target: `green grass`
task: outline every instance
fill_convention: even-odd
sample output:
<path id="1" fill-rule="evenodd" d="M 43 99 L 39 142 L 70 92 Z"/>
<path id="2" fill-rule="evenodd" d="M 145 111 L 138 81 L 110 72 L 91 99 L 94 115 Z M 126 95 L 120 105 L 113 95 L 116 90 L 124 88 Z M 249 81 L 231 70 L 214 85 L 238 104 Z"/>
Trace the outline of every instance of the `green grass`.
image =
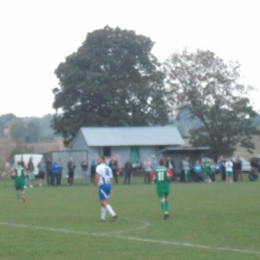
<path id="1" fill-rule="evenodd" d="M 134 177 L 131 185 L 127 186 L 122 185 L 122 177 L 119 185 L 114 186 L 114 194 L 109 201 L 118 215 L 118 219 L 112 224 L 107 213 L 107 220 L 103 223 L 98 222 L 100 215 L 100 208 L 97 195 L 92 195 L 92 186 L 80 186 L 80 180 L 72 187 L 67 187 L 64 182 L 63 187 L 47 187 L 30 189 L 26 190 L 27 203 L 18 204 L 14 190 L 13 179 L 0 179 L 0 260 L 38 259 L 100 259 L 113 260 L 122 259 L 126 260 L 169 259 L 193 259 L 226 259 L 231 260 L 260 259 L 260 205 L 259 201 L 260 189 L 260 181 L 253 183 L 246 181 L 242 183 L 225 184 L 219 181 L 215 184 L 195 183 L 182 184 L 182 183 L 172 184 L 170 198 L 170 218 L 164 221 L 159 202 L 155 192 L 155 185 L 144 185 L 141 177 Z"/>

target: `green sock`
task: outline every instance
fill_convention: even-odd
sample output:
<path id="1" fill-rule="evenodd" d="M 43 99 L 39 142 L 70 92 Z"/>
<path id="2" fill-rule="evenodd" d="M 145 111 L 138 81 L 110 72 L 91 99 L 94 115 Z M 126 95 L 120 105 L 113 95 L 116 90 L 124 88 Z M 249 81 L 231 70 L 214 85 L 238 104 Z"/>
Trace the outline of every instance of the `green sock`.
<path id="1" fill-rule="evenodd" d="M 161 206 L 163 213 L 166 211 L 167 211 L 166 209 L 166 205 L 165 202 L 161 202 Z"/>
<path id="2" fill-rule="evenodd" d="M 169 204 L 168 200 L 165 201 L 166 211 L 169 211 Z"/>
<path id="3" fill-rule="evenodd" d="M 17 195 L 18 200 L 21 200 L 21 196 L 20 193 L 15 194 Z"/>

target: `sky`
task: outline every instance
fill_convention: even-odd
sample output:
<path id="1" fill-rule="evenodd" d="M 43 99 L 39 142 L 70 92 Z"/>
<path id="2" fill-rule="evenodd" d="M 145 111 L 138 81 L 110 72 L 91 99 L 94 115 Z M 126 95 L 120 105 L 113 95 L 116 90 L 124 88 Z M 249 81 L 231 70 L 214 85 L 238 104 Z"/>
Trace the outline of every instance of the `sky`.
<path id="1" fill-rule="evenodd" d="M 199 49 L 213 51 L 219 57 L 227 61 L 238 61 L 241 65 L 241 74 L 244 83 L 251 85 L 257 89 L 251 93 L 253 107 L 260 113 L 260 79 L 259 75 L 260 47 L 259 24 L 260 26 L 259 4 L 258 0 L 145 0 L 94 0 L 9 0 L 0 2 L 0 30 L 1 34 L 0 47 L 0 86 L 1 90 L 0 103 L 0 115 L 12 113 L 19 117 L 41 117 L 49 113 L 55 113 L 51 106 L 55 98 L 51 90 L 59 85 L 54 71 L 65 58 L 76 51 L 86 39 L 87 33 L 103 28 L 107 25 L 113 28 L 118 27 L 122 29 L 133 30 L 137 33 L 151 38 L 155 43 L 152 52 L 160 62 L 164 62 L 174 51 L 181 51 L 186 47 L 190 52 Z"/>

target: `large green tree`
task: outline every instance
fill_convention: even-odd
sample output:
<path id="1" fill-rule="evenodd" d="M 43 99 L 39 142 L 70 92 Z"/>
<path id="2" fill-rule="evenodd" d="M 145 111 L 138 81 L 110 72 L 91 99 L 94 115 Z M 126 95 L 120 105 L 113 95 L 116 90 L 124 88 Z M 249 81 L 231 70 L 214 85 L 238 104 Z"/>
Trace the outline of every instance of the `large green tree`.
<path id="1" fill-rule="evenodd" d="M 256 114 L 250 104 L 250 101 L 247 95 L 251 87 L 240 83 L 240 64 L 237 62 L 226 62 L 210 51 L 206 51 L 198 50 L 194 53 L 190 53 L 186 50 L 180 53 L 178 52 L 172 54 L 165 64 L 165 73 L 168 75 L 166 80 L 170 87 L 169 95 L 174 110 L 177 111 L 184 107 L 190 111 L 191 119 L 197 119 L 202 123 L 199 127 L 191 131 L 191 143 L 195 146 L 210 146 L 209 155 L 215 159 L 220 155 L 229 156 L 233 154 L 238 144 L 247 148 L 250 153 L 255 147 L 251 140 L 253 134 L 259 134 L 256 127 L 252 123 L 252 119 Z"/>
<path id="2" fill-rule="evenodd" d="M 168 123 L 168 108 L 165 97 L 164 76 L 160 69 L 160 65 L 156 58 L 150 53 L 154 44 L 151 39 L 141 35 L 137 35 L 134 31 L 122 30 L 119 28 L 114 29 L 107 26 L 104 29 L 98 30 L 88 34 L 84 42 L 77 52 L 67 57 L 65 62 L 61 63 L 55 71 L 60 83 L 60 87 L 53 90 L 55 96 L 55 100 L 53 106 L 57 111 L 53 119 L 53 126 L 57 133 L 62 133 L 64 139 L 64 143 L 68 144 L 76 134 L 81 126 L 138 126 L 151 124 L 153 125 L 158 124 L 163 125 Z"/>

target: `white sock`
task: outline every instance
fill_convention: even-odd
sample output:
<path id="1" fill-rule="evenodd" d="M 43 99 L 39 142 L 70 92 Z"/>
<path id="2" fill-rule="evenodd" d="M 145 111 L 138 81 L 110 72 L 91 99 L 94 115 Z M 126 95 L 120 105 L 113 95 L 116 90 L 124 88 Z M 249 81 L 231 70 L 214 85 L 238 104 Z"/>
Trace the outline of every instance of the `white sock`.
<path id="1" fill-rule="evenodd" d="M 108 204 L 107 203 L 106 209 L 109 213 L 111 216 L 115 216 L 116 214 L 113 210 L 111 206 Z"/>
<path id="2" fill-rule="evenodd" d="M 101 207 L 101 219 L 104 220 L 105 220 L 106 210 L 106 208 L 105 207 Z"/>

